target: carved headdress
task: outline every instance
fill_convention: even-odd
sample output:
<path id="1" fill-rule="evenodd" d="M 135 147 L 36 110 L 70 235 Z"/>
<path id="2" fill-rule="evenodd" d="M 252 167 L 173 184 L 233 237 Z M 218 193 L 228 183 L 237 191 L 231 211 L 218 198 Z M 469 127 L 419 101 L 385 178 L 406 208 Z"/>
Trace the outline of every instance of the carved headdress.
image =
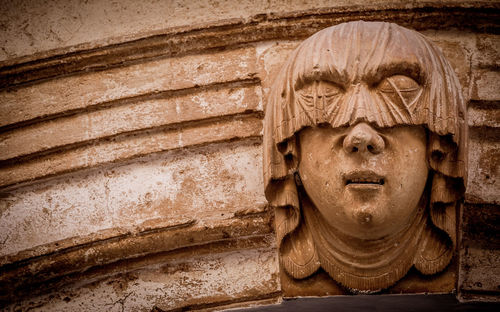
<path id="1" fill-rule="evenodd" d="M 433 274 L 442 270 L 447 266 L 454 252 L 456 243 L 456 209 L 465 189 L 467 154 L 467 133 L 465 105 L 458 80 L 451 66 L 440 51 L 427 39 L 417 32 L 389 23 L 360 21 L 341 24 L 322 30 L 301 43 L 288 59 L 275 81 L 267 103 L 264 134 L 264 171 L 265 193 L 269 202 L 276 210 L 276 228 L 281 264 L 288 274 L 295 278 L 306 278 L 322 267 L 336 280 L 347 287 L 362 290 L 374 290 L 388 287 L 404 276 L 413 264 L 422 274 Z M 430 168 L 423 225 L 424 229 L 415 245 L 415 252 L 408 255 L 401 265 L 390 273 L 380 268 L 368 269 L 361 272 L 352 272 L 349 266 L 322 259 L 318 254 L 318 247 L 304 219 L 300 194 L 301 190 L 294 179 L 300 159 L 298 154 L 295 134 L 305 127 L 329 124 L 333 128 L 351 126 L 361 120 L 381 128 L 402 125 L 420 125 L 426 128 L 428 133 L 427 159 Z M 396 80 L 399 75 L 411 77 L 416 85 L 403 85 Z M 325 84 L 318 81 L 332 81 Z"/>

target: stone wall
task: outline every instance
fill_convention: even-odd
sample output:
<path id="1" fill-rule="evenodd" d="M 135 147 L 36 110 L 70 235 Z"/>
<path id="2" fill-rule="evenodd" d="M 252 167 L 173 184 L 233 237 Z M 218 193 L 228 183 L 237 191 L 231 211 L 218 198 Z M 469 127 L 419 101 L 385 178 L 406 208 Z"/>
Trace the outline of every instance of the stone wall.
<path id="1" fill-rule="evenodd" d="M 498 300 L 500 281 L 499 222 L 500 210 L 500 71 L 500 3 L 487 1 L 412 1 L 373 1 L 364 6 L 362 1 L 313 1 L 307 4 L 291 1 L 176 1 L 159 4 L 153 1 L 126 1 L 119 4 L 96 1 L 44 1 L 32 6 L 30 1 L 9 1 L 0 20 L 0 200 L 0 305 L 9 310 L 64 310 L 159 311 L 175 309 L 216 309 L 278 302 L 290 293 L 282 291 L 273 226 L 273 214 L 264 197 L 262 175 L 262 131 L 263 107 L 274 75 L 287 55 L 305 38 L 324 27 L 358 19 L 389 21 L 423 32 L 441 48 L 457 71 L 469 109 L 469 175 L 466 196 L 460 219 L 458 263 L 449 270 L 448 284 L 420 291 L 456 292 L 462 300 Z M 404 283 L 393 292 L 406 292 Z"/>

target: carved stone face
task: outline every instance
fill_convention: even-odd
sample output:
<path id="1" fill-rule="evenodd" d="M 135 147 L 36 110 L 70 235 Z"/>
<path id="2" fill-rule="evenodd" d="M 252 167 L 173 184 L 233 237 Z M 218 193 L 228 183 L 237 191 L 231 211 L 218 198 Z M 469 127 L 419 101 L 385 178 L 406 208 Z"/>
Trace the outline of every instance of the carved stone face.
<path id="1" fill-rule="evenodd" d="M 347 235 L 366 240 L 378 239 L 399 232 L 411 222 L 415 214 L 427 180 L 428 170 L 426 155 L 426 131 L 420 126 L 407 126 L 377 129 L 366 123 L 359 123 L 347 128 L 315 127 L 307 128 L 299 132 L 300 152 L 299 173 L 306 193 L 324 218 L 333 228 Z"/>
<path id="2" fill-rule="evenodd" d="M 423 274 L 430 275 L 444 270 L 452 258 L 456 244 L 456 209 L 465 189 L 467 156 L 467 130 L 466 111 L 461 89 L 453 69 L 439 49 L 419 33 L 390 23 L 357 21 L 341 24 L 320 31 L 303 42 L 294 50 L 276 78 L 267 103 L 264 133 L 264 175 L 266 197 L 275 209 L 276 227 L 281 265 L 288 275 L 296 279 L 309 278 L 321 268 L 336 281 L 350 289 L 374 292 L 389 287 L 405 276 L 412 266 Z"/>

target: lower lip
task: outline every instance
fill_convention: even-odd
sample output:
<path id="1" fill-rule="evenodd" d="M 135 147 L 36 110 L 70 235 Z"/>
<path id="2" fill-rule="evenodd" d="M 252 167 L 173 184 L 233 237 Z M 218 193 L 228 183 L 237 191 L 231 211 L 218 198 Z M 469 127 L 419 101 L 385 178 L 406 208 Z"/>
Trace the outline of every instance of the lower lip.
<path id="1" fill-rule="evenodd" d="M 347 184 L 346 187 L 355 189 L 364 190 L 374 190 L 379 189 L 384 185 L 378 184 L 360 183 L 349 183 L 351 184 Z"/>

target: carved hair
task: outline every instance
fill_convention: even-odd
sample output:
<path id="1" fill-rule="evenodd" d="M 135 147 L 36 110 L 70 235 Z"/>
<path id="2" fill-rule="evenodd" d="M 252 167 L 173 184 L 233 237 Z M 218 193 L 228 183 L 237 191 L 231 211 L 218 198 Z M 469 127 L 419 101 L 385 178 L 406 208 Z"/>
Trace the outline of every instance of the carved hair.
<path id="1" fill-rule="evenodd" d="M 433 238 L 425 238 L 423 249 L 435 249 L 435 251 L 422 251 L 411 263 L 423 274 L 433 274 L 442 270 L 447 266 L 454 252 L 456 243 L 456 210 L 465 190 L 467 155 L 467 133 L 465 105 L 458 80 L 452 68 L 438 48 L 422 35 L 414 31 L 389 23 L 360 21 L 341 24 L 322 30 L 301 43 L 288 59 L 275 81 L 267 103 L 264 134 L 264 169 L 265 193 L 270 204 L 276 208 L 276 229 L 282 267 L 294 278 L 305 278 L 317 271 L 321 265 L 312 251 L 304 256 L 304 249 L 293 243 L 294 237 L 305 237 L 310 250 L 314 250 L 314 243 L 310 243 L 310 234 L 305 232 L 298 187 L 294 178 L 299 162 L 295 134 L 305 127 L 329 123 L 333 128 L 348 126 L 364 121 L 381 128 L 402 125 L 420 125 L 426 128 L 428 133 L 427 157 L 430 170 L 427 192 L 428 222 L 447 242 L 438 241 L 431 247 Z M 387 287 L 394 283 L 393 279 L 385 281 L 374 280 L 360 281 L 349 284 L 335 277 L 337 281 L 352 288 L 363 289 L 377 289 Z M 411 77 L 420 87 L 401 89 L 388 78 L 402 75 Z M 322 101 L 304 97 L 301 90 L 315 88 L 315 92 L 323 92 Z M 377 88 L 383 80 L 388 79 L 388 91 Z M 318 81 L 327 81 L 332 90 L 318 86 Z"/>

